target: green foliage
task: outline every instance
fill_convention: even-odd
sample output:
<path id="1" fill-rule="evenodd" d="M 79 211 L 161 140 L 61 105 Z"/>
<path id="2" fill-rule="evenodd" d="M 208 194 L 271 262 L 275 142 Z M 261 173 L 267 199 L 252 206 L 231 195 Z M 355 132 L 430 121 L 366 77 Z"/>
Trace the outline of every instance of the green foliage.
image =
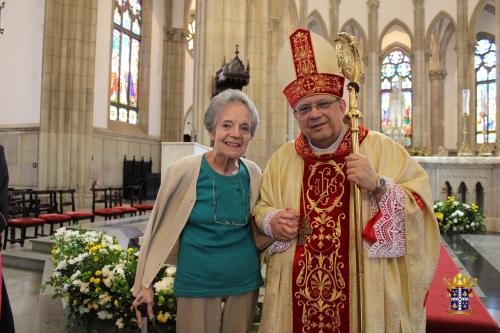
<path id="1" fill-rule="evenodd" d="M 425 149 L 414 148 L 410 148 L 409 150 L 408 148 L 408 153 L 412 156 L 428 156 L 428 154 L 425 150 Z"/>
<path id="2" fill-rule="evenodd" d="M 457 201 L 456 201 L 454 196 L 449 196 L 446 201 L 436 201 L 434 204 L 434 211 L 439 224 L 440 231 L 442 234 L 475 233 L 483 232 L 486 230 L 484 222 L 485 217 L 476 204 L 469 204 Z"/>
<path id="3" fill-rule="evenodd" d="M 130 292 L 134 282 L 137 265 L 138 250 L 131 248 L 125 250 L 118 243 L 117 239 L 96 231 L 74 230 L 60 228 L 52 238 L 55 244 L 52 250 L 52 261 L 55 268 L 53 274 L 43 287 L 44 289 L 53 288 L 54 296 L 62 298 L 68 306 L 70 318 L 86 327 L 91 322 L 101 320 L 114 323 L 118 329 L 137 329 L 135 313 L 132 307 L 133 296 Z M 173 295 L 173 284 L 176 270 L 175 266 L 167 265 L 161 269 L 154 282 L 153 286 L 155 298 L 155 313 L 156 317 L 152 319 L 151 331 L 157 330 L 163 332 L 175 332 L 176 299 Z"/>

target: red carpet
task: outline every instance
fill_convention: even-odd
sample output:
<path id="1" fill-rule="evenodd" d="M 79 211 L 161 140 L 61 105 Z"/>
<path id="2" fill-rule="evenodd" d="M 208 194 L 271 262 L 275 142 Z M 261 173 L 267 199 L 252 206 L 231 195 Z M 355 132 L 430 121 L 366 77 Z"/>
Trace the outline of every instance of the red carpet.
<path id="1" fill-rule="evenodd" d="M 451 279 L 460 271 L 455 264 L 445 248 L 441 244 L 440 255 L 437 270 L 428 295 L 426 303 L 427 317 L 427 333 L 444 333 L 448 332 L 453 333 L 496 333 L 500 332 L 499 328 L 495 320 L 494 320 L 476 295 L 469 299 L 469 304 L 473 311 L 471 315 L 455 314 L 449 314 L 447 310 L 450 304 L 450 299 L 446 291 L 446 285 L 443 278 Z"/>

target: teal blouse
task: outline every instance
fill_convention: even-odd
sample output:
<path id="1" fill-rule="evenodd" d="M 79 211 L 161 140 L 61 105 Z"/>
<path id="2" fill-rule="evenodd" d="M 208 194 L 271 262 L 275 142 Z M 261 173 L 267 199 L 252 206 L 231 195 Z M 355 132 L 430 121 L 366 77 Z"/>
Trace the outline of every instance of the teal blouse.
<path id="1" fill-rule="evenodd" d="M 214 171 L 203 157 L 196 190 L 196 202 L 194 207 L 180 237 L 177 264 L 177 270 L 174 285 L 174 292 L 175 296 L 192 297 L 218 297 L 240 294 L 258 289 L 263 283 L 261 275 L 258 253 L 253 240 L 249 218 L 250 212 L 249 173 L 242 162 L 236 175 L 228 176 L 221 175 Z"/>

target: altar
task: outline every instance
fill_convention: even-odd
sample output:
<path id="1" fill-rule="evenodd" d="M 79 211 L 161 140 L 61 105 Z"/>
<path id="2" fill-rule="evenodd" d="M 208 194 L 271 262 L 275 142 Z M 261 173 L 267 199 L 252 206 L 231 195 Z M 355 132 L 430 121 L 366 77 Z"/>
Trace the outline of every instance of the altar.
<path id="1" fill-rule="evenodd" d="M 431 185 L 434 200 L 446 200 L 447 196 L 453 195 L 460 201 L 477 204 L 483 211 L 486 217 L 485 223 L 488 232 L 500 232 L 500 206 L 497 199 L 500 194 L 500 157 L 427 157 L 415 156 L 414 158 L 425 170 L 428 174 Z"/>

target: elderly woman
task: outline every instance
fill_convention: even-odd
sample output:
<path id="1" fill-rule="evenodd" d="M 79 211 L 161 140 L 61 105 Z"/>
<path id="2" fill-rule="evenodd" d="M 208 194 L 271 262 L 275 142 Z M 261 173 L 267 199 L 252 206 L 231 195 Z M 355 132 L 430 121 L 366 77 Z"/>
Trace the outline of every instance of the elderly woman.
<path id="1" fill-rule="evenodd" d="M 168 167 L 146 230 L 140 253 L 133 293 L 136 297 L 134 304 L 139 325 L 143 323 L 136 306 L 145 302 L 148 307 L 148 316 L 153 316 L 153 299 L 152 282 L 178 241 L 177 266 L 174 293 L 177 298 L 177 333 L 211 333 L 215 332 L 246 333 L 249 329 L 254 315 L 258 289 L 263 283 L 260 272 L 258 253 L 253 239 L 250 215 L 258 196 L 262 173 L 256 164 L 242 157 L 258 126 L 258 114 L 254 104 L 242 91 L 229 89 L 213 98 L 204 117 L 204 124 L 213 143 L 213 149 L 204 155 L 192 156 L 182 159 Z"/>

